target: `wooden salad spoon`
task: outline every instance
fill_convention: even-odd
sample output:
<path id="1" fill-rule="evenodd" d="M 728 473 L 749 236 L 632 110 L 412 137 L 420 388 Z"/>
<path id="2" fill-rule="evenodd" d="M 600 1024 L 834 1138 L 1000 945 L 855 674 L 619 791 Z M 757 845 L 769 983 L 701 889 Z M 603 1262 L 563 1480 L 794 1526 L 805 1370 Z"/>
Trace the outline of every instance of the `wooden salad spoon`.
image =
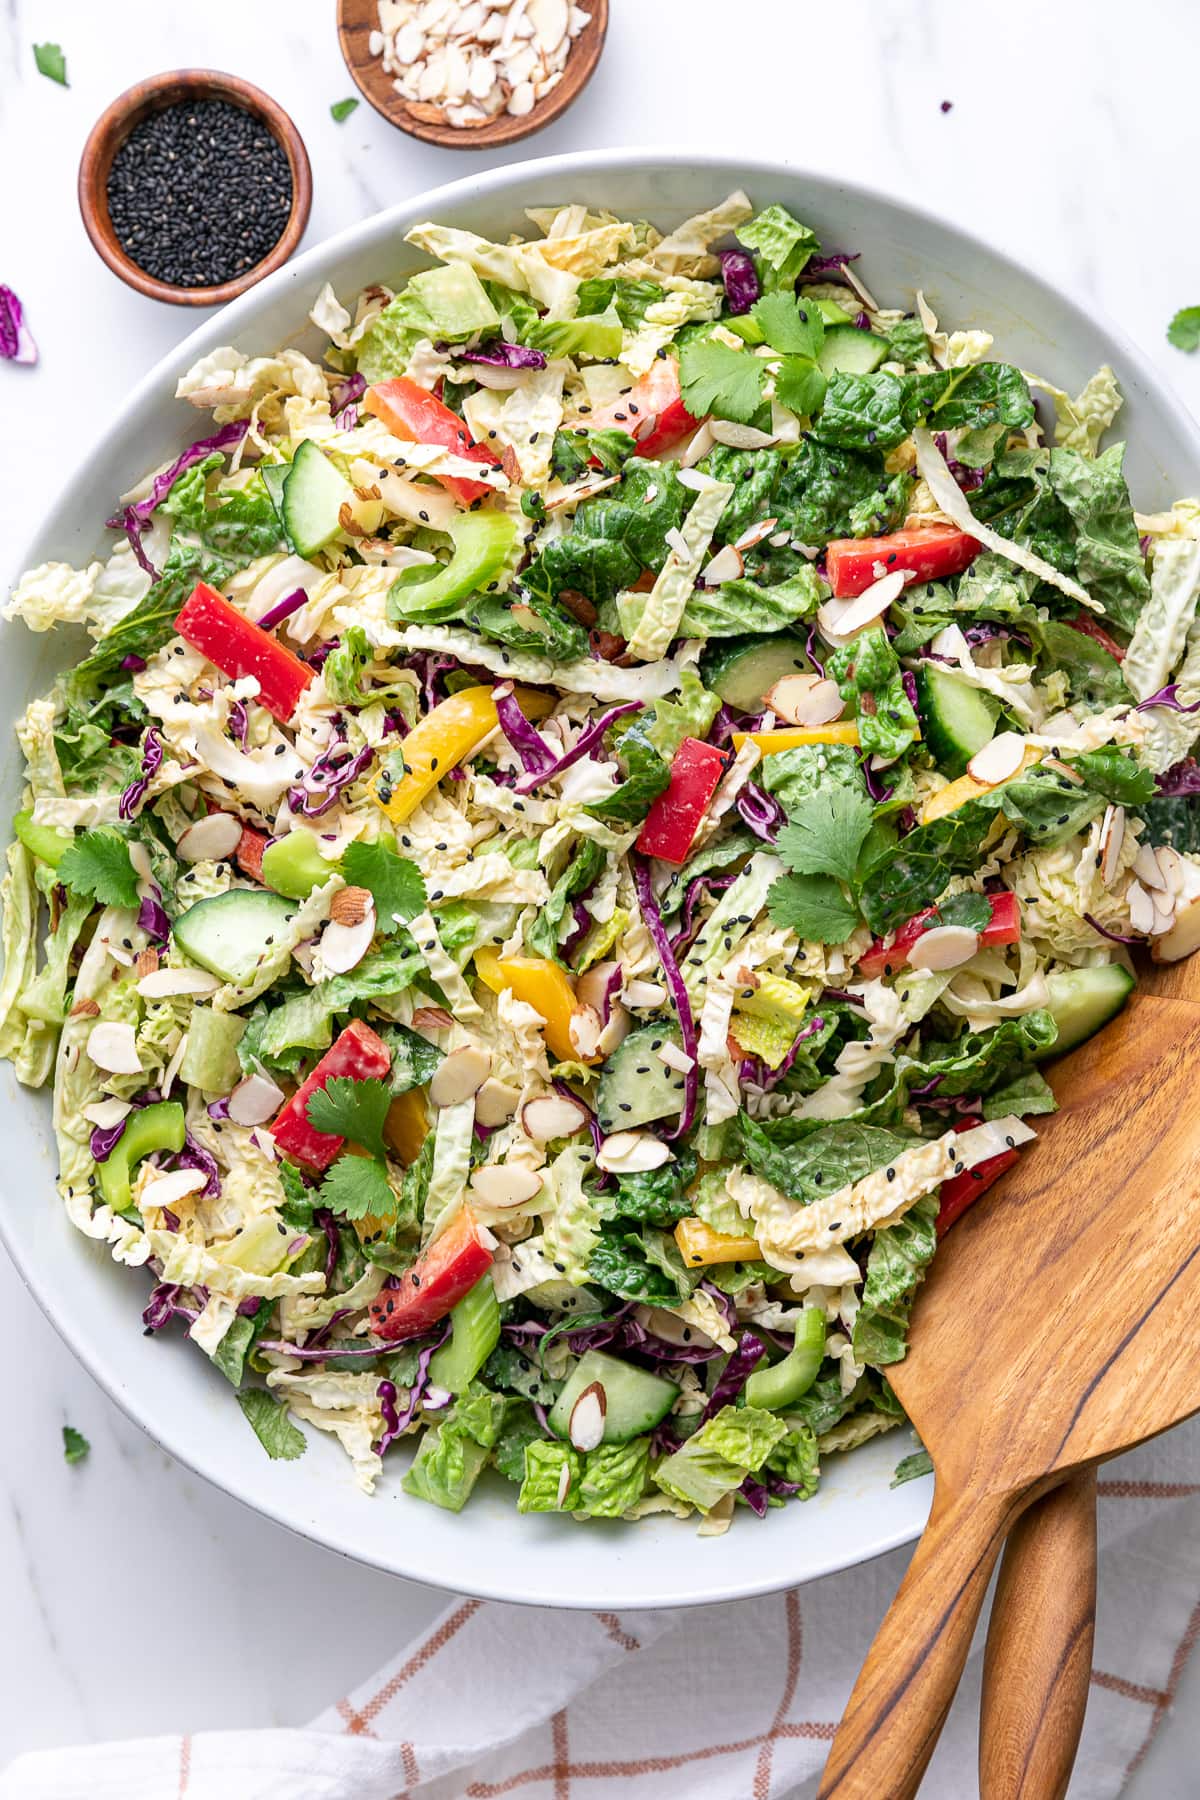
<path id="1" fill-rule="evenodd" d="M 936 1496 L 925 1534 L 861 1671 L 832 1747 L 820 1791 L 825 1800 L 903 1800 L 915 1794 L 957 1687 L 992 1570 L 1006 1538 L 1032 1504 L 1071 1484 L 1015 1538 L 989 1653 L 992 1695 L 1002 1682 L 1005 1696 L 983 1740 L 995 1755 L 981 1768 L 983 1798 L 1061 1794 L 1074 1756 L 1090 1664 L 1094 1510 L 1087 1474 L 1095 1464 L 1167 1428 L 1200 1407 L 1200 1382 L 1181 1353 L 1200 1302 L 1200 1134 L 1189 1118 L 1200 1052 L 1200 978 L 1182 967 L 1156 975 L 1111 1026 L 1056 1066 L 1053 1079 L 1060 1105 L 1013 1171 L 949 1233 L 915 1305 L 909 1357 L 889 1375 L 934 1463 Z M 1035 1629 L 1005 1628 L 1011 1605 L 1014 1619 L 1034 1620 Z"/>

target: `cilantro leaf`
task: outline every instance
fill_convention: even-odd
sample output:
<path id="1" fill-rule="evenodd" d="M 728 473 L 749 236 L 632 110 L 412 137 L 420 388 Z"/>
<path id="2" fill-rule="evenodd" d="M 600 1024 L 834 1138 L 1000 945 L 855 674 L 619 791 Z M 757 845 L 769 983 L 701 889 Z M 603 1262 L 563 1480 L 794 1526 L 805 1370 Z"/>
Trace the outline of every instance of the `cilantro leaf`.
<path id="1" fill-rule="evenodd" d="M 777 851 L 792 872 L 805 875 L 829 875 L 848 884 L 853 882 L 860 849 L 871 825 L 873 810 L 867 795 L 848 786 L 832 785 L 819 791 L 790 821 L 779 837 Z"/>
<path id="2" fill-rule="evenodd" d="M 330 108 L 330 113 L 333 120 L 339 124 L 343 122 L 357 109 L 359 102 L 358 97 L 349 97 L 332 104 Z"/>
<path id="3" fill-rule="evenodd" d="M 64 1424 L 62 1431 L 64 1449 L 63 1452 L 65 1461 L 70 1464 L 78 1463 L 88 1455 L 91 1447 L 85 1436 L 72 1426 Z"/>
<path id="4" fill-rule="evenodd" d="M 827 387 L 827 378 L 815 362 L 809 358 L 797 356 L 786 356 L 776 378 L 776 395 L 781 404 L 800 416 L 810 416 L 818 412 L 824 400 Z"/>
<path id="5" fill-rule="evenodd" d="M 379 1160 L 351 1155 L 339 1156 L 326 1173 L 320 1189 L 322 1202 L 335 1213 L 351 1221 L 360 1220 L 368 1216 L 391 1218 L 396 1211 L 396 1196 L 389 1184 L 384 1166 Z"/>
<path id="6" fill-rule="evenodd" d="M 49 42 L 32 46 L 35 64 L 39 73 L 65 87 L 70 86 L 67 80 L 65 55 L 60 45 Z"/>
<path id="7" fill-rule="evenodd" d="M 847 940 L 859 922 L 858 910 L 846 896 L 837 881 L 827 875 L 785 875 L 774 882 L 767 895 L 767 911 L 775 924 L 793 929 L 802 940 L 839 945 Z"/>
<path id="8" fill-rule="evenodd" d="M 424 883 L 416 864 L 392 851 L 385 844 L 356 841 L 348 846 L 343 857 L 343 869 L 348 883 L 368 889 L 374 900 L 378 927 L 381 933 L 388 934 L 426 909 L 427 899 Z"/>
<path id="9" fill-rule="evenodd" d="M 1200 348 L 1200 306 L 1190 306 L 1182 309 L 1176 313 L 1168 328 L 1167 334 L 1169 342 L 1175 347 L 1187 352 L 1194 352 Z"/>
<path id="10" fill-rule="evenodd" d="M 87 832 L 68 847 L 61 858 L 57 872 L 59 881 L 77 895 L 94 898 L 102 904 L 133 908 L 138 904 L 137 881 L 127 842 L 113 831 L 101 829 Z"/>
<path id="11" fill-rule="evenodd" d="M 824 320 L 816 305 L 798 302 L 793 295 L 782 290 L 765 295 L 752 306 L 751 314 L 769 345 L 782 354 L 813 358 L 819 353 L 824 340 Z"/>
<path id="12" fill-rule="evenodd" d="M 698 337 L 685 344 L 680 357 L 680 376 L 683 398 L 688 411 L 698 420 L 709 414 L 749 424 L 763 404 L 762 389 L 765 363 L 748 351 L 738 350 L 711 338 Z"/>
<path id="13" fill-rule="evenodd" d="M 309 1096 L 306 1109 L 308 1121 L 316 1130 L 340 1137 L 370 1150 L 374 1156 L 384 1157 L 383 1126 L 391 1100 L 391 1092 L 389 1084 L 376 1078 L 356 1079 L 340 1076 L 332 1078 Z"/>
<path id="14" fill-rule="evenodd" d="M 236 1393 L 237 1402 L 271 1460 L 294 1460 L 303 1455 L 307 1447 L 306 1437 L 290 1419 L 286 1405 L 265 1389 L 249 1388 Z"/>

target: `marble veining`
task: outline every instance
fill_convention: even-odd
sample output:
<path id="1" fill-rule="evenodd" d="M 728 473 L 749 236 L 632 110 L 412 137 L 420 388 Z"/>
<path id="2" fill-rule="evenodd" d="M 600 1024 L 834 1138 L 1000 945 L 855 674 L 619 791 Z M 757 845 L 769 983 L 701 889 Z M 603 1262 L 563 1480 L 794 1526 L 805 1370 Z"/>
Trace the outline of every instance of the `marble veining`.
<path id="1" fill-rule="evenodd" d="M 1190 177 L 1195 147 L 1194 0 L 1157 0 L 1143 32 L 1119 0 L 1011 0 L 1003 7 L 950 0 L 855 0 L 825 9 L 784 0 L 614 0 L 607 52 L 591 87 L 564 118 L 525 147 L 531 155 L 625 143 L 738 149 L 880 184 L 989 237 L 1116 317 L 1200 413 L 1200 363 L 1169 348 L 1164 328 L 1176 307 L 1200 302 Z M 8 1365 L 0 1462 L 0 1769 L 17 1750 L 142 1732 L 302 1722 L 367 1673 L 442 1606 L 440 1595 L 353 1566 L 266 1523 L 174 1464 L 119 1413 L 75 1362 L 0 1255 L 0 1307 Z M 362 105 L 339 127 L 328 106 L 354 91 L 339 58 L 329 0 L 172 7 L 159 0 L 5 0 L 0 15 L 0 168 L 4 169 L 0 277 L 20 292 L 43 355 L 36 372 L 0 367 L 0 573 L 5 578 L 50 486 L 74 467 L 87 436 L 148 366 L 198 321 L 193 309 L 162 307 L 127 290 L 98 262 L 82 230 L 73 195 L 78 156 L 90 124 L 117 91 L 145 74 L 178 65 L 226 68 L 266 86 L 296 117 L 315 165 L 309 244 L 408 194 L 471 172 L 479 155 L 414 144 Z M 36 75 L 30 43 L 48 38 L 64 45 L 71 87 L 63 91 Z M 91 1457 L 74 1468 L 62 1461 L 60 1427 L 68 1421 L 91 1439 Z M 1144 1794 L 1180 1791 L 1155 1759 L 1142 1772 Z M 267 1643 L 288 1645 L 286 1659 L 262 1654 Z"/>

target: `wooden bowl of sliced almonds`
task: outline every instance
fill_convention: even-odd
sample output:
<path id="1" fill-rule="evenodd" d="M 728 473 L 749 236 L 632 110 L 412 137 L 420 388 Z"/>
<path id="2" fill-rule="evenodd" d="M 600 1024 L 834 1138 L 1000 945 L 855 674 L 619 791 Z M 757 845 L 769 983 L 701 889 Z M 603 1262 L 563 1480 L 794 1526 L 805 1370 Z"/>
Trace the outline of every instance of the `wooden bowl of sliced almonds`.
<path id="1" fill-rule="evenodd" d="M 549 125 L 570 106 L 592 76 L 602 51 L 608 23 L 608 0 L 417 0 L 338 0 L 338 33 L 343 56 L 356 87 L 384 118 L 416 138 L 445 147 L 478 150 L 508 146 Z"/>

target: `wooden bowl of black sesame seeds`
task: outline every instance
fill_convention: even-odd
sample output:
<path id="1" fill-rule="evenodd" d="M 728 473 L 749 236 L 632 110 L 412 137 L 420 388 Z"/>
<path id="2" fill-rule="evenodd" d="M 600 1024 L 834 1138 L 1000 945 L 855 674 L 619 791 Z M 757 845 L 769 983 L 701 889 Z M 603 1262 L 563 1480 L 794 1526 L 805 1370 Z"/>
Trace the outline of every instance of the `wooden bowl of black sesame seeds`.
<path id="1" fill-rule="evenodd" d="M 151 77 L 122 93 L 97 121 L 85 144 L 78 176 L 78 198 L 85 228 L 100 256 L 123 281 L 146 296 L 175 304 L 206 306 L 226 303 L 282 265 L 297 248 L 309 218 L 312 186 L 309 158 L 297 128 L 278 104 L 250 82 L 215 70 L 178 70 Z"/>

